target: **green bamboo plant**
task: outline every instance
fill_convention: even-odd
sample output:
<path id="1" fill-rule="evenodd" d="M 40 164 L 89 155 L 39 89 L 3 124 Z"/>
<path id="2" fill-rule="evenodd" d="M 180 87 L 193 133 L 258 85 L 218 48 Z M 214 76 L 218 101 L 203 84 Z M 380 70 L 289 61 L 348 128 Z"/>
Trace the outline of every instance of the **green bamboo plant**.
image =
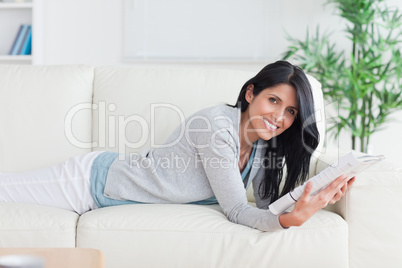
<path id="1" fill-rule="evenodd" d="M 402 20 L 400 11 L 395 8 L 390 8 L 381 0 L 329 0 L 327 4 L 335 6 L 337 13 L 346 20 L 346 37 L 351 41 L 351 51 L 340 51 L 335 43 L 330 40 L 331 34 L 321 34 L 318 26 L 314 34 L 310 34 L 308 30 L 304 41 L 289 37 L 291 44 L 283 55 L 284 59 L 293 59 L 302 68 L 316 77 L 321 83 L 326 100 L 336 103 L 340 112 L 337 116 L 336 124 L 329 129 L 336 137 L 343 131 L 349 131 L 352 136 L 352 146 L 354 150 L 358 149 L 356 139 L 360 139 L 360 151 L 367 152 L 367 146 L 370 141 L 370 136 L 383 125 L 390 113 L 402 108 L 401 74 L 402 70 L 401 47 Z"/>

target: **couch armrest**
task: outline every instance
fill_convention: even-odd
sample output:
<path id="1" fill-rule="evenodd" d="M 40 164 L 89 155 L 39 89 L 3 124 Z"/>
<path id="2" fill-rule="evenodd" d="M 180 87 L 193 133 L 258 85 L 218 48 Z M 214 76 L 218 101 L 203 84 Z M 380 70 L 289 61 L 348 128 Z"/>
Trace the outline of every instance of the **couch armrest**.
<path id="1" fill-rule="evenodd" d="M 349 188 L 345 197 L 334 205 L 330 205 L 327 209 L 340 215 L 345 219 L 348 224 L 349 230 L 349 259 L 351 268 L 364 267 L 396 267 L 402 263 L 402 234 L 401 230 L 402 222 L 402 168 L 397 167 L 386 160 L 384 160 L 358 175 L 353 185 Z M 334 152 L 328 152 L 321 155 L 317 164 L 317 173 L 336 161 L 341 154 Z"/>

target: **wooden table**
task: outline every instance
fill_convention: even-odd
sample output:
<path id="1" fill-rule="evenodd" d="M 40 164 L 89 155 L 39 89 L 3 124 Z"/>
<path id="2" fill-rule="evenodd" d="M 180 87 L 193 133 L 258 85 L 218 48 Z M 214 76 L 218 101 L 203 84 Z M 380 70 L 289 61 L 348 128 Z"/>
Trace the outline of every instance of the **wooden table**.
<path id="1" fill-rule="evenodd" d="M 0 248 L 0 256 L 9 255 L 30 255 L 40 257 L 45 260 L 45 268 L 105 268 L 105 261 L 103 253 L 99 250 L 94 249 L 76 248 Z"/>

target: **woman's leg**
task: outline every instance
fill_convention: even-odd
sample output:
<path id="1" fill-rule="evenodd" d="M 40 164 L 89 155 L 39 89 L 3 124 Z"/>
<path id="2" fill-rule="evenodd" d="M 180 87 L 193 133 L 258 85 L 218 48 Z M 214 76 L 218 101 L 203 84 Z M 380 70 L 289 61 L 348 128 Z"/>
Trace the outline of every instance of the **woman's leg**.
<path id="1" fill-rule="evenodd" d="M 92 163 L 101 152 L 92 152 L 78 156 L 73 157 L 60 164 L 49 167 L 22 173 L 0 173 L 0 202 L 28 203 L 54 207 L 70 210 L 81 214 L 89 210 L 97 208 L 90 191 L 90 179 Z"/>

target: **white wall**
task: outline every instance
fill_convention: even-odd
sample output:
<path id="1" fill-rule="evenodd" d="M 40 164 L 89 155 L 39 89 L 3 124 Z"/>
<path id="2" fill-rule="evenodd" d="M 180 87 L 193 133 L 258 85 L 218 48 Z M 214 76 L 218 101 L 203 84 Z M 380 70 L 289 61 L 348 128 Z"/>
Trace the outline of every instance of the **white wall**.
<path id="1" fill-rule="evenodd" d="M 80 63 L 102 65 L 112 65 L 121 64 L 122 46 L 122 6 L 121 1 L 111 0 L 39 0 L 43 2 L 43 54 L 41 59 L 36 59 L 38 64 L 71 64 Z"/>
<path id="2" fill-rule="evenodd" d="M 305 37 L 305 30 L 308 25 L 313 30 L 319 21 L 322 30 L 339 30 L 343 26 L 341 19 L 334 15 L 331 6 L 324 6 L 325 0 L 266 0 L 267 9 L 271 14 L 267 14 L 268 32 L 264 33 L 270 41 L 271 56 L 264 62 L 254 62 L 230 63 L 226 62 L 213 63 L 199 62 L 177 63 L 173 62 L 153 63 L 123 63 L 123 0 L 36 0 L 42 3 L 42 29 L 39 35 L 42 39 L 43 46 L 39 57 L 35 59 L 35 64 L 72 64 L 113 65 L 144 65 L 148 66 L 157 65 L 217 68 L 227 68 L 243 70 L 258 71 L 267 63 L 280 59 L 280 55 L 284 52 L 287 45 L 284 32 L 286 31 L 295 37 L 301 38 Z M 375 134 L 372 138 L 373 153 L 385 154 L 388 159 L 402 166 L 402 142 L 399 137 L 402 132 L 402 111 L 393 115 L 395 122 L 388 123 L 385 130 Z M 349 149 L 351 144 L 348 135 L 343 135 L 338 142 L 329 141 L 332 146 L 339 146 L 344 149 Z M 339 31 L 334 33 L 334 38 L 342 47 L 346 48 L 348 44 L 342 33 Z M 388 5 L 397 5 L 402 10 L 402 0 L 387 0 Z M 242 38 L 248 38 L 253 41 L 252 36 Z"/>
<path id="3" fill-rule="evenodd" d="M 128 64 L 123 61 L 123 1 L 131 1 L 127 0 L 36 0 L 42 2 L 43 16 L 43 56 L 35 62 L 39 64 L 83 63 L 115 65 Z M 269 40 L 268 49 L 273 52 L 264 62 L 256 63 L 219 63 L 209 64 L 204 62 L 190 63 L 182 63 L 188 65 L 220 66 L 240 68 L 245 64 L 247 69 L 257 70 L 268 62 L 279 59 L 287 44 L 285 36 L 285 31 L 296 37 L 304 38 L 307 25 L 314 29 L 319 21 L 323 30 L 333 28 L 333 24 L 339 25 L 339 18 L 333 15 L 330 9 L 322 7 L 326 0 L 288 0 L 284 1 L 274 0 L 267 0 L 264 4 L 267 11 L 265 31 L 260 34 Z M 250 43 L 254 42 L 252 36 L 240 37 L 248 39 Z M 173 62 L 165 62 L 164 64 L 178 64 Z M 338 39 L 340 35 L 336 33 L 334 37 Z"/>

